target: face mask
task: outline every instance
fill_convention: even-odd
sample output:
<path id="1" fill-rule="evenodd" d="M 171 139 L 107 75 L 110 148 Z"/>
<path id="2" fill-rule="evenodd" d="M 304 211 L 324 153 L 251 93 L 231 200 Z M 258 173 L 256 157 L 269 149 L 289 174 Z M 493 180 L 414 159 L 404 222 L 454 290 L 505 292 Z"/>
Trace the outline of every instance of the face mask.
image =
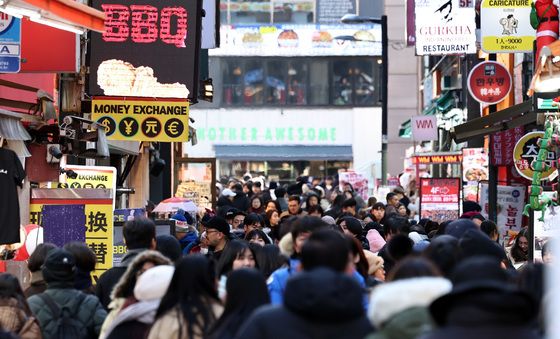
<path id="1" fill-rule="evenodd" d="M 206 255 L 208 252 L 208 248 L 201 248 L 200 250 L 200 254 Z"/>

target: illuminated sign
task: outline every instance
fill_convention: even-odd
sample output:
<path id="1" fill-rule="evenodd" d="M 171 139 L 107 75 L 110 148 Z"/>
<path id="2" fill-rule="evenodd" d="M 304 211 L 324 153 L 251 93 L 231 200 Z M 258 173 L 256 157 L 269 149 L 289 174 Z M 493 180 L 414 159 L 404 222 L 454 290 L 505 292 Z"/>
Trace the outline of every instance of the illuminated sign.
<path id="1" fill-rule="evenodd" d="M 174 100 L 168 99 L 164 101 L 144 100 L 128 100 L 109 97 L 95 97 L 92 102 L 92 119 L 105 126 L 107 138 L 111 140 L 160 141 L 164 142 L 183 141 L 188 141 L 188 121 L 189 103 L 185 100 Z"/>
<path id="2" fill-rule="evenodd" d="M 200 40 L 202 0 L 181 1 L 173 0 L 162 3 L 143 0 L 93 0 L 92 5 L 106 14 L 104 34 L 92 33 L 88 52 L 90 56 L 89 95 L 125 96 L 188 99 L 196 102 L 198 75 L 198 59 L 200 48 Z"/>
<path id="3" fill-rule="evenodd" d="M 456 220 L 459 216 L 460 178 L 420 178 L 420 218 L 426 218 L 439 223 L 449 220 Z"/>
<path id="4" fill-rule="evenodd" d="M 422 155 L 412 157 L 413 164 L 419 163 L 420 164 L 446 164 L 461 163 L 463 158 L 463 154 L 451 153 L 436 153 L 438 154 Z"/>

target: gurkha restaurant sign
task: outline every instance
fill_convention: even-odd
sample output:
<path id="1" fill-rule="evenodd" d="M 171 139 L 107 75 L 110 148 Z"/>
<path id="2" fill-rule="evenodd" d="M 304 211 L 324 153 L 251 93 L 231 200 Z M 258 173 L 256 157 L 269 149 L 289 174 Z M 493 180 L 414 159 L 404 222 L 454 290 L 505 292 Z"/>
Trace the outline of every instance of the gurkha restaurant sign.
<path id="1" fill-rule="evenodd" d="M 161 1 L 141 0 L 92 0 L 92 7 L 104 12 L 106 16 L 104 33 L 91 32 L 88 43 L 88 51 L 90 72 L 87 92 L 92 96 L 100 95 L 115 96 L 188 99 L 195 103 L 198 92 L 198 70 L 201 35 L 202 0 L 190 0 L 186 1 L 174 0 Z"/>
<path id="2" fill-rule="evenodd" d="M 181 99 L 165 99 L 156 101 L 152 99 L 121 99 L 110 97 L 95 97 L 92 101 L 92 119 L 105 126 L 107 138 L 111 140 L 140 141 L 177 142 L 188 142 L 189 102 Z"/>

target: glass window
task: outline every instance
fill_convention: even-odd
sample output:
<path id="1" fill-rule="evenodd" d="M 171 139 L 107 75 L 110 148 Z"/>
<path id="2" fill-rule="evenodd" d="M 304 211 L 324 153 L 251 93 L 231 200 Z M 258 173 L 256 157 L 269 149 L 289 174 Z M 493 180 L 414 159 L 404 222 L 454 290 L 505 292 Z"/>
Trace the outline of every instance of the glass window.
<path id="1" fill-rule="evenodd" d="M 247 0 L 232 0 L 226 1 L 222 0 L 222 1 L 229 5 L 227 5 L 229 16 L 228 24 L 243 24 L 264 23 L 269 24 L 271 21 L 271 10 L 272 6 L 271 1 Z"/>
<path id="2" fill-rule="evenodd" d="M 312 105 L 327 105 L 329 102 L 329 62 L 326 60 L 315 60 L 309 63 L 310 73 L 309 82 L 309 86 L 307 86 L 309 93 L 309 103 Z"/>
<path id="3" fill-rule="evenodd" d="M 223 103 L 226 105 L 238 105 L 243 104 L 243 72 L 241 64 L 242 63 L 223 62 Z"/>
<path id="4" fill-rule="evenodd" d="M 284 61 L 276 60 L 269 60 L 267 63 L 267 68 L 268 70 L 266 78 L 266 104 L 277 105 L 286 103 L 286 83 L 285 79 L 286 75 L 286 66 Z"/>
<path id="5" fill-rule="evenodd" d="M 262 105 L 264 101 L 264 73 L 263 62 L 256 60 L 252 60 L 246 63 L 245 72 L 243 76 L 244 82 L 244 104 L 249 104 Z"/>
<path id="6" fill-rule="evenodd" d="M 373 73 L 373 63 L 370 61 L 364 60 L 354 61 L 352 76 L 353 75 L 355 102 L 356 105 L 373 105 L 375 100 L 374 95 L 375 87 L 376 83 L 374 79 L 376 78 Z"/>
<path id="7" fill-rule="evenodd" d="M 353 69 L 350 61 L 344 60 L 338 60 L 333 62 L 333 72 L 332 85 L 331 89 L 333 94 L 332 96 L 333 100 L 332 103 L 335 105 L 350 105 L 354 102 L 353 95 L 354 97 L 353 88 Z"/>
<path id="8" fill-rule="evenodd" d="M 308 72 L 307 70 L 308 64 L 300 61 L 289 61 L 287 69 L 287 104 L 292 105 L 303 105 L 307 104 L 307 80 Z"/>
<path id="9" fill-rule="evenodd" d="M 274 8 L 273 17 L 273 23 L 285 23 L 304 24 L 313 23 L 314 12 L 314 1 L 296 0 L 273 0 L 273 10 Z"/>

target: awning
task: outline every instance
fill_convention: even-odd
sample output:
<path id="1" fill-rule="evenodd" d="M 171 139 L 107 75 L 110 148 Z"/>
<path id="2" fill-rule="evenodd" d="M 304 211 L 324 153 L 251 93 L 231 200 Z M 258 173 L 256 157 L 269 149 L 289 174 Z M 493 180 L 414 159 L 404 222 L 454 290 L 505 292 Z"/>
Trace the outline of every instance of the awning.
<path id="1" fill-rule="evenodd" d="M 294 146 L 277 146 L 255 145 L 246 146 L 240 145 L 215 145 L 215 154 L 217 159 L 232 160 L 238 160 L 281 161 L 287 160 L 291 161 L 302 160 L 345 160 L 350 161 L 353 159 L 352 146 L 319 146 L 315 145 L 311 146 L 302 145 Z"/>
<path id="2" fill-rule="evenodd" d="M 104 12 L 93 8 L 74 0 L 11 0 L 7 1 L 3 1 L 0 10 L 8 14 L 21 17 L 24 16 L 33 21 L 61 29 L 78 32 L 81 28 L 85 28 L 102 33 L 104 32 L 104 26 L 105 16 Z"/>
<path id="3" fill-rule="evenodd" d="M 411 138 L 412 134 L 412 130 L 411 119 L 408 119 L 399 126 L 399 137 L 404 138 Z"/>
<path id="4" fill-rule="evenodd" d="M 537 114 L 532 111 L 532 105 L 531 101 L 527 101 L 507 108 L 480 118 L 473 119 L 457 126 L 453 127 L 450 131 L 453 138 L 457 143 L 463 142 L 475 137 L 486 135 L 506 130 L 536 122 Z"/>

